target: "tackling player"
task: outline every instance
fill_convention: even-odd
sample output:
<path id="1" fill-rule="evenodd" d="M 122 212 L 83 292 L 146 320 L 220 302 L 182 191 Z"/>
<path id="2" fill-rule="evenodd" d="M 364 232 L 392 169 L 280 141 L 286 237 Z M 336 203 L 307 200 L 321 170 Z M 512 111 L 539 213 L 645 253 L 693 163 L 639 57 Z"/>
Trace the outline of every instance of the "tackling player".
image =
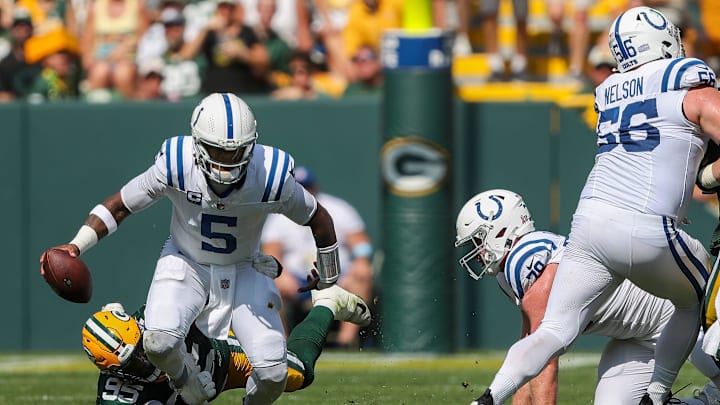
<path id="1" fill-rule="evenodd" d="M 538 329 L 544 316 L 551 288 L 574 288 L 552 284 L 565 249 L 566 237 L 549 232 L 535 230 L 532 217 L 521 196 L 508 190 L 496 189 L 479 193 L 467 201 L 458 214 L 456 224 L 456 247 L 470 247 L 469 251 L 460 259 L 460 263 L 475 280 L 480 279 L 485 274 L 495 277 L 500 288 L 520 309 L 522 317 L 522 338 Z M 604 348 L 598 367 L 598 379 L 593 403 L 597 405 L 635 405 L 642 397 L 650 381 L 655 361 L 655 346 L 659 335 L 674 311 L 672 302 L 653 296 L 626 280 L 611 294 L 601 298 L 597 309 L 589 315 L 590 322 L 581 334 L 607 336 L 611 338 Z M 521 404 L 557 404 L 557 389 L 558 357 L 554 357 L 540 373 L 515 393 L 513 402 Z M 716 383 L 720 383 L 720 370 L 711 359 L 702 352 L 698 343 L 690 358 L 701 372 Z M 710 383 L 706 389 L 695 394 L 696 398 L 682 399 L 690 405 L 717 404 L 720 399 L 720 394 Z"/>
<path id="2" fill-rule="evenodd" d="M 279 312 L 281 300 L 272 278 L 279 273 L 276 259 L 259 253 L 259 239 L 264 220 L 271 213 L 282 214 L 312 231 L 317 248 L 317 267 L 320 277 L 319 289 L 335 284 L 340 272 L 337 241 L 331 216 L 293 177 L 293 157 L 278 148 L 257 144 L 256 122 L 252 110 L 242 99 L 230 93 L 213 93 L 202 99 L 193 111 L 189 121 L 192 136 L 177 136 L 164 140 L 152 166 L 93 209 L 73 240 L 58 247 L 74 257 L 84 253 L 102 238 L 114 232 L 125 218 L 150 206 L 165 196 L 173 203 L 170 237 L 166 242 L 158 259 L 146 301 L 143 347 L 151 362 L 168 374 L 174 385 L 182 390 L 185 401 L 197 405 L 209 396 L 195 369 L 195 362 L 182 347 L 193 322 L 206 337 L 225 340 L 231 327 L 253 367 L 246 390 L 245 405 L 266 405 L 274 402 L 285 389 L 287 374 L 286 340 Z"/>
<path id="3" fill-rule="evenodd" d="M 709 141 L 720 142 L 720 101 L 715 74 L 702 60 L 685 58 L 679 31 L 663 14 L 649 7 L 634 7 L 617 17 L 609 30 L 609 43 L 619 71 L 611 75 L 595 89 L 595 105 L 599 115 L 597 129 L 597 155 L 574 214 L 568 241 L 553 284 L 560 287 L 551 289 L 544 319 L 537 330 L 513 345 L 486 393 L 475 401 L 480 404 L 501 404 L 539 372 L 550 359 L 565 351 L 590 324 L 590 316 L 597 311 L 605 298 L 615 292 L 626 278 L 650 293 L 670 300 L 676 308 L 657 341 L 654 372 L 640 405 L 662 405 L 671 399 L 670 390 L 679 370 L 695 344 L 700 326 L 701 304 L 708 275 L 707 254 L 699 242 L 685 233 L 679 226 L 685 221 L 700 161 Z"/>
<path id="4" fill-rule="evenodd" d="M 144 405 L 185 404 L 166 375 L 149 362 L 142 347 L 142 338 L 144 319 L 144 307 L 131 316 L 125 313 L 122 305 L 114 303 L 107 305 L 88 319 L 82 331 L 83 348 L 90 359 L 101 371 L 98 381 L 96 404 L 103 405 L 140 404 Z M 312 290 L 313 308 L 304 320 L 293 329 L 288 339 L 288 377 L 285 392 L 290 392 L 308 387 L 314 381 L 314 366 L 320 355 L 333 320 L 348 321 L 366 327 L 371 319 L 366 303 L 359 297 L 335 286 L 322 290 Z M 193 324 L 182 348 L 195 360 L 200 381 L 207 387 L 212 382 L 217 392 L 207 397 L 210 402 L 222 391 L 246 387 L 248 378 L 252 373 L 252 367 L 240 344 L 232 335 L 226 340 L 208 339 Z"/>

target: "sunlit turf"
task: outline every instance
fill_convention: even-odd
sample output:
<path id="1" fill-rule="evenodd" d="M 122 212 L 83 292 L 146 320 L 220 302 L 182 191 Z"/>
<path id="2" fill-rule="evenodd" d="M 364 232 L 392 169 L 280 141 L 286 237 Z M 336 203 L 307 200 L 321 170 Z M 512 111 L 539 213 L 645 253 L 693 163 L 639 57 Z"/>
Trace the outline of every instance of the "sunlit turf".
<path id="1" fill-rule="evenodd" d="M 325 352 L 318 362 L 315 383 L 304 390 L 283 395 L 277 404 L 352 404 L 356 405 L 365 404 L 467 404 L 482 393 L 500 365 L 504 352 L 475 352 L 447 355 L 395 355 L 372 352 Z M 83 354 L 0 354 L 0 405 L 33 404 L 93 404 L 95 400 L 97 371 Z M 563 356 L 561 362 L 559 404 L 575 405 L 592 403 L 598 353 L 576 353 Z M 707 380 L 691 365 L 685 364 L 676 384 L 676 389 L 690 383 L 678 396 L 691 396 L 693 388 L 702 388 Z M 213 404 L 241 404 L 244 390 L 224 392 Z"/>

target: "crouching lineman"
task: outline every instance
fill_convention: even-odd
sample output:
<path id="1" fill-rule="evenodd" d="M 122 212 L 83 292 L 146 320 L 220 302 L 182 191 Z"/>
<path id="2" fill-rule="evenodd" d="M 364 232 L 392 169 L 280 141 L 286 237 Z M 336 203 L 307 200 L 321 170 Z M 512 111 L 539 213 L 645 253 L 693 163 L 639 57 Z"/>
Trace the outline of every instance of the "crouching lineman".
<path id="1" fill-rule="evenodd" d="M 496 189 L 480 193 L 468 200 L 459 212 L 456 223 L 456 247 L 470 247 L 469 251 L 460 259 L 460 263 L 476 281 L 486 274 L 495 277 L 502 291 L 519 307 L 522 314 L 522 338 L 537 330 L 543 319 L 557 269 L 565 248 L 566 237 L 549 232 L 535 230 L 532 217 L 521 196 L 508 190 Z M 590 323 L 582 334 L 607 336 L 611 338 L 603 351 L 598 368 L 598 377 L 594 401 L 594 405 L 637 405 L 650 383 L 655 361 L 655 348 L 658 337 L 675 309 L 670 301 L 655 297 L 626 280 L 612 294 L 607 296 L 590 317 Z M 540 373 L 517 391 L 513 403 L 542 404 L 557 404 L 557 389 L 558 357 L 554 357 Z M 720 370 L 710 358 L 701 351 L 699 342 L 689 358 L 701 372 L 716 383 L 720 383 Z M 711 382 L 704 390 L 695 392 L 695 398 L 682 399 L 689 405 L 720 404 L 720 393 Z M 493 404 L 488 389 L 474 404 Z M 702 261 L 706 264 L 709 260 L 706 253 Z"/>
<path id="2" fill-rule="evenodd" d="M 101 371 L 98 381 L 96 405 L 140 404 L 147 405 L 176 404 L 187 404 L 180 393 L 173 388 L 167 375 L 149 362 L 142 347 L 143 319 L 144 306 L 130 317 L 119 303 L 107 305 L 88 319 L 82 331 L 83 348 L 90 359 Z M 351 322 L 366 327 L 372 319 L 367 305 L 360 297 L 350 293 L 336 285 L 322 290 L 312 290 L 313 309 L 302 322 L 293 329 L 288 340 L 288 376 L 285 391 L 290 392 L 308 387 L 314 381 L 314 367 L 325 343 L 328 332 L 334 320 Z M 245 388 L 253 369 L 238 341 L 231 335 L 226 341 L 207 338 L 193 324 L 185 341 L 185 349 L 195 358 L 197 370 L 205 396 L 213 400 L 223 391 L 238 388 Z"/>

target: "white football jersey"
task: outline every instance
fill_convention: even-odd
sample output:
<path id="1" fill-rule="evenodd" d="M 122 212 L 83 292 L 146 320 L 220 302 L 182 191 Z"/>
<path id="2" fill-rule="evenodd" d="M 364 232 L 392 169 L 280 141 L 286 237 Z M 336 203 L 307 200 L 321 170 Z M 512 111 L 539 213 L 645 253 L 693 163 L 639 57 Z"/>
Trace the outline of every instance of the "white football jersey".
<path id="1" fill-rule="evenodd" d="M 311 232 L 308 228 L 299 226 L 281 215 L 269 215 L 264 226 L 261 239 L 262 243 L 273 242 L 280 242 L 283 246 L 283 256 L 281 260 L 284 268 L 300 279 L 304 280 L 310 270 L 315 267 L 313 263 L 316 259 L 316 245 Z M 340 268 L 347 270 L 340 275 L 345 275 L 350 268 L 351 258 L 349 247 L 346 242 L 346 235 L 365 231 L 365 226 L 363 220 L 355 208 L 347 202 L 337 197 L 324 193 L 317 193 L 316 199 L 332 216 L 339 247 Z"/>
<path id="2" fill-rule="evenodd" d="M 600 335 L 620 339 L 635 338 L 649 346 L 653 346 L 660 331 L 675 309 L 670 301 L 658 298 L 644 291 L 626 279 L 616 290 L 598 309 L 590 318 L 591 322 L 582 333 L 586 335 Z M 543 272 L 546 266 L 553 263 L 559 263 L 563 255 L 566 238 L 550 232 L 534 231 L 522 236 L 511 250 L 505 263 L 504 270 L 496 276 L 499 285 L 508 296 L 514 299 L 518 305 L 527 291 Z"/>
<path id="3" fill-rule="evenodd" d="M 200 264 L 226 265 L 251 260 L 258 255 L 261 231 L 266 216 L 271 213 L 281 213 L 299 224 L 306 224 L 315 212 L 317 205 L 315 198 L 297 183 L 292 174 L 294 160 L 288 153 L 276 148 L 259 144 L 255 145 L 252 158 L 248 164 L 246 178 L 240 187 L 230 189 L 223 195 L 217 195 L 209 186 L 204 174 L 195 162 L 193 140 L 191 136 L 178 136 L 164 141 L 152 167 L 132 180 L 120 190 L 124 204 L 132 213 L 144 208 L 166 195 L 173 203 L 170 235 L 175 245 L 183 255 Z"/>
<path id="4" fill-rule="evenodd" d="M 590 173 L 580 199 L 598 199 L 615 206 L 633 211 L 670 217 L 683 220 L 689 206 L 698 166 L 707 146 L 708 137 L 702 133 L 699 127 L 687 120 L 683 112 L 683 100 L 688 90 L 694 87 L 717 86 L 714 71 L 700 60 L 692 58 L 678 58 L 653 61 L 627 72 L 613 74 L 595 89 L 595 108 L 599 115 L 596 131 L 598 148 L 594 166 Z"/>

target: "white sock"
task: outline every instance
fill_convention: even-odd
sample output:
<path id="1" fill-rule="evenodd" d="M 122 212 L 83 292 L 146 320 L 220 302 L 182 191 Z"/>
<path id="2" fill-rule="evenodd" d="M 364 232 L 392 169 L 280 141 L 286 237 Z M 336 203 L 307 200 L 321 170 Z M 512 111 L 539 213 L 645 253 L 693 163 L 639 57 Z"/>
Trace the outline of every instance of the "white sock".
<path id="1" fill-rule="evenodd" d="M 648 387 L 647 392 L 654 405 L 663 405 L 665 397 L 670 390 L 670 388 L 658 382 L 651 382 Z"/>

